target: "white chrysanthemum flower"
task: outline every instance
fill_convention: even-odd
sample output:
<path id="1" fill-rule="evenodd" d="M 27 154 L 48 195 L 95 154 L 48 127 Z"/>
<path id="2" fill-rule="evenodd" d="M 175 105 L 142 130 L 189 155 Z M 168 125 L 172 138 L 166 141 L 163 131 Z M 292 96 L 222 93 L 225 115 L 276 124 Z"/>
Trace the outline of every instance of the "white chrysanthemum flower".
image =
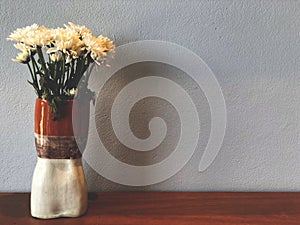
<path id="1" fill-rule="evenodd" d="M 57 52 L 49 54 L 50 60 L 54 62 L 57 62 L 61 61 L 62 57 L 62 54 Z"/>
<path id="2" fill-rule="evenodd" d="M 69 21 L 68 25 L 63 25 L 67 28 L 66 29 L 74 30 L 73 31 L 77 32 L 80 36 L 80 37 L 84 38 L 88 35 L 91 35 L 92 33 L 92 31 L 84 26 L 75 24 L 70 22 Z"/>
<path id="3" fill-rule="evenodd" d="M 23 27 L 25 28 L 19 28 L 10 34 L 8 38 L 6 39 L 9 40 L 17 42 L 23 42 L 25 38 L 27 33 L 33 30 L 39 29 L 37 28 L 40 27 L 36 24 L 32 24 L 34 25 Z"/>
<path id="4" fill-rule="evenodd" d="M 47 28 L 43 26 L 41 26 L 34 30 L 30 30 L 26 35 L 26 37 L 23 42 L 25 45 L 36 47 L 34 46 L 44 47 L 48 45 L 52 42 L 51 35 L 51 31 Z"/>
<path id="5" fill-rule="evenodd" d="M 15 46 L 14 47 L 19 50 L 23 52 L 23 51 L 27 51 L 30 52 L 34 49 L 28 46 L 23 43 L 17 43 L 13 45 Z"/>
<path id="6" fill-rule="evenodd" d="M 22 28 L 20 28 L 13 32 L 8 38 L 8 40 L 10 40 L 25 44 L 28 48 L 36 48 L 37 46 L 42 47 L 49 45 L 51 42 L 51 30 L 43 26 L 38 26 L 37 24 L 33 24 L 33 25 Z"/>
<path id="7" fill-rule="evenodd" d="M 77 91 L 79 91 L 75 88 L 72 88 L 72 89 L 68 91 L 64 90 L 64 93 L 69 96 L 73 96 L 77 95 Z"/>
<path id="8" fill-rule="evenodd" d="M 74 97 L 77 93 L 77 89 L 75 88 L 74 88 L 69 91 L 70 95 L 74 95 Z"/>
<path id="9" fill-rule="evenodd" d="M 91 58 L 97 62 L 101 62 L 107 54 L 107 53 L 111 53 L 113 52 L 115 47 L 112 41 L 108 38 L 101 35 L 99 37 L 95 37 L 95 36 L 90 35 L 83 39 L 83 40 L 86 46 L 86 50 L 91 53 Z"/>
<path id="10" fill-rule="evenodd" d="M 67 55 L 66 59 L 71 58 L 75 59 L 79 57 L 84 49 L 84 43 L 81 39 L 80 41 L 79 35 L 76 31 L 68 29 L 58 28 L 54 30 L 53 29 L 52 38 L 53 40 L 52 47 L 47 50 L 47 54 L 56 53 L 54 52 L 60 51 L 66 54 Z"/>
<path id="11" fill-rule="evenodd" d="M 17 62 L 24 63 L 24 64 L 29 62 L 30 60 L 30 53 L 26 50 L 24 51 L 23 51 L 19 53 L 18 54 L 16 58 L 12 59 L 12 61 Z"/>

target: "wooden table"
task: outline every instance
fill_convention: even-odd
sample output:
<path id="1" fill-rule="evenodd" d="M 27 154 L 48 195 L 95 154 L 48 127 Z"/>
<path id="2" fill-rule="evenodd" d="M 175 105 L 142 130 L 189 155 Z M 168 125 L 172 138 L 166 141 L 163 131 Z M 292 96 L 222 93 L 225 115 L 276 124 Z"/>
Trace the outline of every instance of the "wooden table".
<path id="1" fill-rule="evenodd" d="M 131 224 L 138 225 L 219 225 L 239 224 L 272 225 L 300 225 L 300 193 L 202 193 L 138 192 L 107 192 L 105 193 L 93 193 L 89 195 L 89 209 L 86 215 L 79 218 L 65 218 L 46 220 L 35 219 L 30 216 L 29 209 L 29 199 L 30 197 L 28 193 L 0 193 L 0 225 L 50 225 L 54 224 L 73 225 L 127 225 Z"/>

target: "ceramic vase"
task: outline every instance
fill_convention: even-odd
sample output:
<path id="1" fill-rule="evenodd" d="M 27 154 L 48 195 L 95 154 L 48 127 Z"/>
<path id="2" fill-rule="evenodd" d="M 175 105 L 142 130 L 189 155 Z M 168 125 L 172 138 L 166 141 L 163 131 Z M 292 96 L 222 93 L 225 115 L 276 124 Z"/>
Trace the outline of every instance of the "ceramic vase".
<path id="1" fill-rule="evenodd" d="M 61 217 L 77 217 L 83 215 L 87 209 L 87 188 L 84 173 L 82 166 L 82 153 L 79 149 L 78 144 L 78 138 L 74 138 L 74 129 L 80 132 L 75 132 L 81 135 L 83 140 L 87 133 L 88 127 L 88 122 L 89 104 L 78 104 L 73 100 L 64 101 L 61 105 L 60 109 L 62 117 L 57 120 L 53 120 L 54 116 L 48 101 L 41 99 L 37 99 L 35 107 L 35 120 L 34 131 L 37 154 L 37 163 L 33 174 L 31 194 L 31 216 L 38 218 L 45 219 Z"/>

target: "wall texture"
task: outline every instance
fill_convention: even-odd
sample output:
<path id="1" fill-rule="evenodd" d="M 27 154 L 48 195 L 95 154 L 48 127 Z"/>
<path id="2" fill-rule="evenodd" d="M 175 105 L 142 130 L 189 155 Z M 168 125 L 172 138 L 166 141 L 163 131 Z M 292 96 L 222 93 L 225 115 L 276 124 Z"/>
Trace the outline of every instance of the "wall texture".
<path id="1" fill-rule="evenodd" d="M 110 181 L 99 175 L 85 162 L 85 169 L 89 191 L 133 190 L 214 191 L 300 191 L 300 87 L 300 37 L 300 3 L 293 1 L 205 1 L 86 1 L 77 0 L 71 1 L 9 1 L 1 0 L 0 21 L 2 31 L 0 35 L 1 44 L 0 73 L 0 191 L 29 191 L 36 158 L 33 134 L 33 112 L 35 95 L 31 87 L 26 83 L 29 73 L 25 66 L 11 62 L 17 51 L 5 39 L 14 29 L 35 23 L 52 27 L 61 26 L 69 21 L 85 25 L 93 30 L 96 35 L 101 33 L 110 37 L 119 45 L 139 40 L 163 40 L 173 42 L 188 48 L 200 56 L 213 71 L 221 86 L 227 107 L 227 128 L 223 144 L 219 154 L 211 166 L 203 173 L 198 173 L 198 164 L 208 137 L 209 110 L 206 99 L 190 78 L 176 69 L 163 65 L 147 63 L 141 67 L 128 68 L 106 85 L 105 94 L 109 95 L 113 93 L 110 87 L 124 87 L 123 77 L 130 72 L 139 71 L 133 76 L 147 75 L 147 71 L 159 69 L 164 72 L 166 77 L 174 80 L 188 91 L 198 110 L 202 129 L 198 148 L 188 164 L 178 173 L 166 181 L 153 185 L 141 187 L 124 186 Z M 159 99 L 149 98 L 133 107 L 130 120 L 132 130 L 142 138 L 148 135 L 144 125 L 137 126 L 143 122 L 143 114 L 146 118 L 166 114 L 170 115 L 166 121 L 172 139 L 178 137 L 179 118 L 170 104 Z M 129 149 L 120 149 L 110 129 L 105 119 L 102 124 L 102 136 L 110 134 L 105 143 L 114 147 L 111 153 L 131 164 L 148 164 L 159 160 L 172 151 L 173 142 L 166 142 L 146 159 L 142 156 L 135 156 Z M 102 99 L 102 104 L 106 106 L 110 103 Z"/>

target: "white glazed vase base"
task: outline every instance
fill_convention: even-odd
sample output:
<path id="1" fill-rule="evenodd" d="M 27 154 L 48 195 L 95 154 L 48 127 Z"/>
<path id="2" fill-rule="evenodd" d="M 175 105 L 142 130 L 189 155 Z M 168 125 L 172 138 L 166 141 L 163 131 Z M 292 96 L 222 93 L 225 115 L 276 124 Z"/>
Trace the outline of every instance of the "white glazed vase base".
<path id="1" fill-rule="evenodd" d="M 33 174 L 31 194 L 31 215 L 36 218 L 47 219 L 61 217 L 77 217 L 83 215 L 87 209 L 87 190 L 85 178 L 82 166 L 81 158 L 77 159 L 47 159 L 38 157 L 37 163 Z"/>

